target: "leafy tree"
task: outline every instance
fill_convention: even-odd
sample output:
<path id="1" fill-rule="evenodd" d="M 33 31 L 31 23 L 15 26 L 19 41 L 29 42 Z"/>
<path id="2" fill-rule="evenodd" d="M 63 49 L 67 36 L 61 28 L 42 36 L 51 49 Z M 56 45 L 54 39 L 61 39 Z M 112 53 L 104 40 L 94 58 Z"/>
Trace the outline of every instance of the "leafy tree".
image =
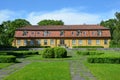
<path id="1" fill-rule="evenodd" d="M 39 22 L 38 21 L 38 25 L 42 26 L 45 25 L 43 26 L 48 25 L 64 25 L 64 22 L 60 20 L 45 20 L 47 19 L 43 20 Z"/>
<path id="2" fill-rule="evenodd" d="M 31 25 L 29 22 L 24 19 L 17 19 L 13 21 L 4 21 L 0 26 L 0 45 L 11 45 L 14 38 L 14 35 L 16 28 L 22 27 L 27 25 Z"/>

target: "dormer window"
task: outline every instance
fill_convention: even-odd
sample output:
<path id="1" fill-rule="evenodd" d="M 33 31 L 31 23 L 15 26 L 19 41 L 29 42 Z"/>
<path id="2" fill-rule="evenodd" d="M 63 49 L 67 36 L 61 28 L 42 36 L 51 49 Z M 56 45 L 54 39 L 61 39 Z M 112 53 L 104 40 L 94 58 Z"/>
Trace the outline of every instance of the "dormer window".
<path id="1" fill-rule="evenodd" d="M 44 31 L 44 36 L 47 36 L 48 35 L 48 31 Z"/>
<path id="2" fill-rule="evenodd" d="M 27 35 L 28 32 L 27 31 L 23 31 L 23 36 Z"/>
<path id="3" fill-rule="evenodd" d="M 64 34 L 64 30 L 60 31 L 60 36 L 63 36 Z"/>
<path id="4" fill-rule="evenodd" d="M 79 36 L 80 32 L 80 30 L 77 30 L 77 36 Z"/>
<path id="5" fill-rule="evenodd" d="M 34 32 L 30 33 L 33 34 L 34 34 Z"/>
<path id="6" fill-rule="evenodd" d="M 40 34 L 40 32 L 37 32 L 37 34 Z"/>
<path id="7" fill-rule="evenodd" d="M 101 30 L 98 30 L 97 33 L 98 36 L 101 36 L 102 34 Z"/>

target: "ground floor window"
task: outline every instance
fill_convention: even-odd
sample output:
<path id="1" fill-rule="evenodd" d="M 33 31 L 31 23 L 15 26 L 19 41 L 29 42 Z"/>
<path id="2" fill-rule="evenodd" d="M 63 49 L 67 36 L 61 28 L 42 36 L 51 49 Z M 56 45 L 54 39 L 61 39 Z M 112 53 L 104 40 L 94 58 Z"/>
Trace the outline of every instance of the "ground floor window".
<path id="1" fill-rule="evenodd" d="M 72 44 L 76 44 L 76 40 L 72 40 Z"/>
<path id="2" fill-rule="evenodd" d="M 99 45 L 100 44 L 100 40 L 96 40 L 96 44 Z"/>
<path id="3" fill-rule="evenodd" d="M 92 44 L 92 40 L 88 39 L 88 45 L 91 45 Z"/>
<path id="4" fill-rule="evenodd" d="M 37 44 L 40 45 L 41 44 L 41 40 L 37 40 Z"/>
<path id="5" fill-rule="evenodd" d="M 34 45 L 34 41 L 32 39 L 30 42 L 30 45 Z"/>
<path id="6" fill-rule="evenodd" d="M 24 44 L 26 47 L 27 43 L 27 40 L 24 40 Z"/>
<path id="7" fill-rule="evenodd" d="M 17 45 L 20 45 L 21 41 L 22 40 L 17 40 Z"/>
<path id="8" fill-rule="evenodd" d="M 104 42 L 105 46 L 106 45 L 108 44 L 108 40 L 105 39 Z"/>
<path id="9" fill-rule="evenodd" d="M 82 44 L 82 40 L 79 40 L 79 44 Z"/>
<path id="10" fill-rule="evenodd" d="M 44 45 L 47 45 L 47 39 L 44 39 Z"/>
<path id="11" fill-rule="evenodd" d="M 54 39 L 51 39 L 50 42 L 51 45 L 55 44 L 54 43 Z"/>

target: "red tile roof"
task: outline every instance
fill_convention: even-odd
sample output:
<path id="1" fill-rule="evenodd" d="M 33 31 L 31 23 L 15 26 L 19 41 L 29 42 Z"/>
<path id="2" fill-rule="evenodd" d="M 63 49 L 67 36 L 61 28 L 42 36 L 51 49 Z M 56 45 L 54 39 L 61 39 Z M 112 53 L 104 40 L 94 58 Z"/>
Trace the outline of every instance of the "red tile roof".
<path id="1" fill-rule="evenodd" d="M 27 26 L 20 28 L 16 29 L 19 30 L 72 30 L 85 29 L 85 30 L 90 29 L 91 31 L 91 29 L 93 30 L 98 29 L 102 29 L 100 30 L 105 29 L 110 29 L 99 25 L 59 25 L 55 26 L 57 25 L 45 26 L 39 26 L 35 25 L 33 26 Z"/>

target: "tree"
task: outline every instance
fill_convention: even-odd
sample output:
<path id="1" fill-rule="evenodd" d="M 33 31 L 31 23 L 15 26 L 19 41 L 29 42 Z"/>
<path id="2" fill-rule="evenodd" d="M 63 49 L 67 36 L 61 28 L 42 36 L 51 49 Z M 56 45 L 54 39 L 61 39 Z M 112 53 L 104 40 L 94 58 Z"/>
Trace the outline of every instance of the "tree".
<path id="1" fill-rule="evenodd" d="M 1 31 L 0 29 L 1 33 L 0 31 L 0 45 L 11 45 L 14 38 L 14 34 L 16 29 L 17 28 L 29 25 L 31 25 L 29 22 L 24 19 L 17 19 L 13 21 L 4 21 L 0 26 Z"/>
<path id="2" fill-rule="evenodd" d="M 43 20 L 39 22 L 38 21 L 38 25 L 42 26 L 49 25 L 64 25 L 64 22 L 60 20 L 45 20 L 47 19 Z"/>

